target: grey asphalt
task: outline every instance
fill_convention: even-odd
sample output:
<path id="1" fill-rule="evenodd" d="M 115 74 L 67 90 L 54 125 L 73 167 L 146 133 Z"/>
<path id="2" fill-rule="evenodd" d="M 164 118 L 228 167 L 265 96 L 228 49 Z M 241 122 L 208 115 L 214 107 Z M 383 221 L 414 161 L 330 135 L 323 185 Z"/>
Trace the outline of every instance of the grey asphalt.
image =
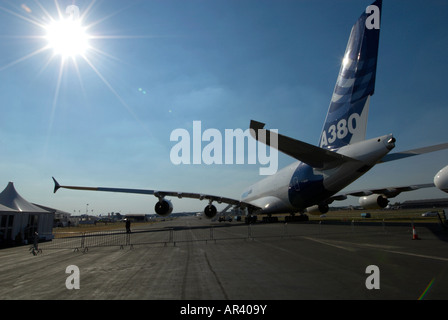
<path id="1" fill-rule="evenodd" d="M 0 250 L 0 298 L 17 300 L 28 299 L 60 300 L 64 299 L 173 300 L 285 300 L 394 299 L 417 300 L 426 292 L 424 299 L 448 299 L 448 234 L 438 225 L 431 230 L 423 225 L 417 225 L 416 229 L 421 240 L 412 240 L 412 230 L 410 226 L 357 225 L 284 223 L 264 224 L 258 223 L 250 227 L 240 223 L 221 223 L 189 217 L 159 223 L 140 230 L 134 229 L 129 242 L 124 245 L 93 245 L 80 250 L 48 243 L 41 244 L 42 252 L 35 256 L 29 253 L 29 246 Z M 72 264 L 79 268 L 79 289 L 67 289 L 66 280 L 72 274 L 66 273 L 66 268 Z M 379 289 L 367 289 L 366 280 L 371 274 L 366 272 L 366 268 L 372 265 L 377 266 Z"/>

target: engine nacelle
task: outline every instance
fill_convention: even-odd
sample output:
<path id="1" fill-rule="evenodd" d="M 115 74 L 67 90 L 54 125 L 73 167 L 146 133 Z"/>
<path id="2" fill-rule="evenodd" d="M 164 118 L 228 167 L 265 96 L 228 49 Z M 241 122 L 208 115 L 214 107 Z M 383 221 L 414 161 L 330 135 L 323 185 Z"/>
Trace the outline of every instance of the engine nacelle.
<path id="1" fill-rule="evenodd" d="M 169 200 L 161 199 L 160 201 L 156 203 L 154 209 L 157 214 L 161 216 L 166 216 L 170 214 L 173 210 L 173 206 L 171 202 Z"/>
<path id="2" fill-rule="evenodd" d="M 316 205 L 309 207 L 306 209 L 307 213 L 314 215 L 324 214 L 328 212 L 329 211 L 329 207 L 328 204 L 318 204 L 320 205 Z"/>
<path id="3" fill-rule="evenodd" d="M 211 204 L 208 204 L 204 209 L 204 216 L 205 214 L 206 218 L 211 219 L 216 216 L 217 212 L 217 210 L 215 206 Z"/>
<path id="4" fill-rule="evenodd" d="M 437 173 L 434 178 L 434 183 L 436 187 L 443 191 L 448 193 L 448 166 L 446 166 Z"/>
<path id="5" fill-rule="evenodd" d="M 389 201 L 386 196 L 383 195 L 373 194 L 374 195 L 364 196 L 359 199 L 359 203 L 363 208 L 368 209 L 380 209 L 384 208 L 388 205 Z"/>

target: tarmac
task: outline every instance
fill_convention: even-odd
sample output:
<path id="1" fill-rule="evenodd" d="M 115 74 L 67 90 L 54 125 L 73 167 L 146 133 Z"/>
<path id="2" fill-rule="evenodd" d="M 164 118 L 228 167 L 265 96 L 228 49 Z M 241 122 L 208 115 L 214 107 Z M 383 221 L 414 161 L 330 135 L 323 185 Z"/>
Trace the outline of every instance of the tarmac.
<path id="1" fill-rule="evenodd" d="M 154 224 L 139 230 L 133 229 L 129 239 L 121 243 L 98 242 L 94 245 L 77 247 L 56 245 L 57 241 L 39 244 L 42 252 L 30 255 L 29 246 L 0 249 L 0 300 L 168 300 L 195 301 L 224 300 L 228 301 L 323 300 L 437 300 L 448 298 L 448 233 L 439 225 L 415 225 L 419 240 L 413 240 L 411 225 L 387 225 L 311 223 L 280 223 L 247 225 L 235 222 L 214 222 L 194 217 L 186 217 Z M 105 239 L 111 235 L 101 235 Z"/>

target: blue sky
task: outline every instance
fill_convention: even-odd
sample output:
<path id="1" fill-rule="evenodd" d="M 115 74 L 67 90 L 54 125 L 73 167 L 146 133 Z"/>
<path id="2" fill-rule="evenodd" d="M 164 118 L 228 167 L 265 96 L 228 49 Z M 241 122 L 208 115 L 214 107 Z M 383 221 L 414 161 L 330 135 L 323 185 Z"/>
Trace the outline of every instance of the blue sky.
<path id="1" fill-rule="evenodd" d="M 176 144 L 170 140 L 171 131 L 180 128 L 191 130 L 194 120 L 202 121 L 202 129 L 215 128 L 224 133 L 225 129 L 247 128 L 251 119 L 261 121 L 283 134 L 317 145 L 352 24 L 371 1 L 347 0 L 336 1 L 326 0 L 250 0 L 114 1 L 57 1 L 61 10 L 72 4 L 78 6 L 91 35 L 90 45 L 96 49 L 86 52 L 86 59 L 67 60 L 61 72 L 61 60 L 49 50 L 37 51 L 46 46 L 43 28 L 32 21 L 46 24 L 49 15 L 57 17 L 55 1 L 38 1 L 0 1 L 0 111 L 0 186 L 13 181 L 18 192 L 29 201 L 58 208 L 71 213 L 86 212 L 96 214 L 119 211 L 123 213 L 152 213 L 156 198 L 152 196 L 62 190 L 53 195 L 52 175 L 62 184 L 109 187 L 121 187 L 200 192 L 239 198 L 244 188 L 260 179 L 259 165 L 173 165 L 170 160 L 170 150 Z M 393 133 L 397 140 L 395 152 L 448 141 L 446 126 L 447 117 L 448 29 L 448 1 L 389 1 L 383 2 L 379 55 L 375 94 L 371 100 L 367 138 Z M 345 190 L 431 182 L 436 172 L 448 164 L 448 150 L 377 166 Z M 444 193 L 435 188 L 397 196 L 393 201 L 447 197 Z M 195 200 L 173 199 L 175 211 L 201 211 L 206 203 Z M 295 160 L 280 154 L 280 169 Z"/>

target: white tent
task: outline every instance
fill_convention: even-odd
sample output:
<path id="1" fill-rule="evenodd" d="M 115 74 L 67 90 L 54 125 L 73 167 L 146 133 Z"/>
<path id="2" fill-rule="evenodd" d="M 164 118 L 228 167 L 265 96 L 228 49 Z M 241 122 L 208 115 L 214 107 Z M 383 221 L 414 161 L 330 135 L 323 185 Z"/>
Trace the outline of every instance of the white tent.
<path id="1" fill-rule="evenodd" d="M 30 242 L 34 237 L 35 232 L 38 232 L 39 238 L 47 240 L 51 239 L 54 216 L 54 212 L 47 211 L 29 202 L 19 195 L 15 189 L 13 183 L 9 182 L 6 188 L 0 194 L 0 242 L 21 241 L 26 241 Z"/>

